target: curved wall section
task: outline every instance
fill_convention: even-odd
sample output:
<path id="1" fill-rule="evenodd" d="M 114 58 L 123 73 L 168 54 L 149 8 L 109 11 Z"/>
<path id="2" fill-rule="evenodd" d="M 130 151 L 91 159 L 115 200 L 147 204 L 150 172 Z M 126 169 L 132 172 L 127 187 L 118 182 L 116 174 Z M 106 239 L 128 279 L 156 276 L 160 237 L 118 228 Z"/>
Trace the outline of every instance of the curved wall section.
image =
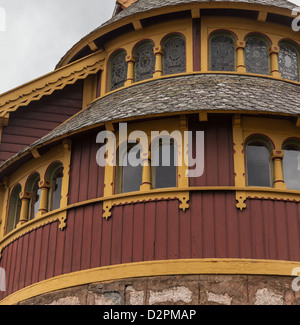
<path id="1" fill-rule="evenodd" d="M 185 213 L 179 210 L 177 201 L 166 201 L 134 204 L 115 208 L 113 217 L 108 220 L 101 218 L 102 204 L 96 204 L 74 210 L 69 213 L 67 227 L 64 231 L 59 230 L 56 222 L 32 231 L 7 246 L 3 251 L 0 266 L 7 270 L 7 291 L 0 294 L 1 300 L 11 294 L 32 284 L 64 274 L 106 266 L 149 261 L 155 261 L 181 259 L 184 266 L 185 259 L 227 258 L 299 261 L 300 257 L 298 230 L 300 226 L 298 217 L 299 207 L 296 203 L 261 200 L 252 200 L 247 210 L 241 212 L 235 208 L 235 197 L 232 193 L 222 192 L 197 192 L 191 194 L 190 209 Z"/>

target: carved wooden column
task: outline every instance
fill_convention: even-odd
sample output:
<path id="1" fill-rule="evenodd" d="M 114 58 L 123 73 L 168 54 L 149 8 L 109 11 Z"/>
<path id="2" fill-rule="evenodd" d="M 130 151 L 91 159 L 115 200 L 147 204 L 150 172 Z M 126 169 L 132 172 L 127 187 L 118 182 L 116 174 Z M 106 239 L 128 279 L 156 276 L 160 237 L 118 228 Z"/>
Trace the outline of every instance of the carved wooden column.
<path id="1" fill-rule="evenodd" d="M 284 154 L 283 150 L 274 150 L 272 154 L 272 159 L 274 163 L 274 188 L 283 189 L 287 188 L 286 187 L 285 182 L 284 184 L 283 167 L 282 162 L 284 155 Z"/>
<path id="2" fill-rule="evenodd" d="M 142 153 L 143 167 L 142 184 L 140 188 L 141 191 L 147 191 L 151 189 L 152 188 L 151 171 L 151 153 L 149 152 L 147 153 Z"/>
<path id="3" fill-rule="evenodd" d="M 20 194 L 20 198 L 22 203 L 21 206 L 20 219 L 18 224 L 17 227 L 21 226 L 28 221 L 29 204 L 31 197 L 31 193 L 26 191 L 21 193 Z"/>
<path id="4" fill-rule="evenodd" d="M 246 73 L 245 58 L 244 51 L 245 53 L 245 42 L 243 41 L 237 40 L 236 50 L 237 60 L 237 66 L 236 71 L 240 73 Z"/>
<path id="5" fill-rule="evenodd" d="M 48 212 L 48 196 L 51 185 L 50 181 L 44 180 L 39 182 L 39 187 L 41 190 L 40 207 L 39 206 L 38 216 L 40 216 Z"/>
<path id="6" fill-rule="evenodd" d="M 275 46 L 273 44 L 269 50 L 271 65 L 271 74 L 272 76 L 277 78 L 281 78 L 281 75 L 279 71 L 278 58 L 279 50 L 279 46 Z"/>
<path id="7" fill-rule="evenodd" d="M 126 61 L 128 65 L 127 76 L 127 81 L 125 82 L 125 86 L 128 86 L 134 83 L 135 78 L 134 78 L 135 60 L 134 56 L 132 55 L 130 55 L 126 57 Z"/>
<path id="8" fill-rule="evenodd" d="M 157 46 L 159 47 L 154 47 L 154 53 L 156 57 L 156 61 L 155 68 L 154 78 L 158 78 L 162 76 L 163 74 L 163 51 L 161 46 Z"/>

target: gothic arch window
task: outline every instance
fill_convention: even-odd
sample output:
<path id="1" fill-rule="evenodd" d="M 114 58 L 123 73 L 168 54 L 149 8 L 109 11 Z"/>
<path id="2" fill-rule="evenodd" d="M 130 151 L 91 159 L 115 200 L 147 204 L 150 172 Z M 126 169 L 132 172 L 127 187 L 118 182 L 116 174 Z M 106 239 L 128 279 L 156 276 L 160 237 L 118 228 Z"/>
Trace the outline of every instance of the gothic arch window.
<path id="1" fill-rule="evenodd" d="M 247 141 L 246 148 L 246 159 L 247 181 L 247 186 L 253 186 L 270 187 L 272 186 L 271 177 L 272 172 L 270 155 L 271 149 L 271 144 L 265 139 L 261 137 L 255 137 Z"/>
<path id="2" fill-rule="evenodd" d="M 156 188 L 160 188 L 177 187 L 177 147 L 173 139 L 171 140 L 168 138 L 159 138 L 161 139 L 154 140 L 151 144 L 151 150 L 152 158 L 151 156 L 152 164 L 152 187 L 158 189 Z"/>
<path id="3" fill-rule="evenodd" d="M 109 68 L 109 81 L 110 85 L 109 90 L 114 90 L 123 87 L 127 79 L 127 74 L 128 66 L 126 60 L 126 52 L 122 50 L 121 50 L 112 55 L 110 59 Z"/>
<path id="4" fill-rule="evenodd" d="M 136 82 L 144 80 L 153 78 L 153 77 L 155 70 L 155 62 L 156 60 L 154 52 L 154 46 L 153 42 L 149 41 L 147 41 L 137 47 L 135 51 L 135 80 Z"/>
<path id="5" fill-rule="evenodd" d="M 269 75 L 269 58 L 267 42 L 264 38 L 255 35 L 251 35 L 246 40 L 245 51 L 246 71 L 249 73 L 262 74 Z"/>
<path id="6" fill-rule="evenodd" d="M 28 215 L 28 220 L 31 220 L 35 218 L 39 210 L 40 205 L 41 189 L 39 188 L 40 176 L 38 173 L 33 173 L 35 174 L 31 175 L 27 182 L 26 181 L 25 191 L 30 193 L 31 197 L 30 196 Z"/>
<path id="7" fill-rule="evenodd" d="M 235 57 L 235 47 L 236 39 L 232 34 L 228 33 L 221 33 L 219 32 L 212 35 L 210 39 L 210 71 L 235 71 L 236 60 Z"/>
<path id="8" fill-rule="evenodd" d="M 281 74 L 282 78 L 291 80 L 295 81 L 299 81 L 299 55 L 297 49 L 293 46 L 286 42 L 279 43 L 280 49 L 278 56 L 279 70 Z"/>
<path id="9" fill-rule="evenodd" d="M 50 182 L 50 186 L 48 198 L 48 211 L 52 211 L 60 208 L 61 206 L 62 190 L 63 176 L 63 170 L 64 170 L 63 166 L 61 162 L 55 162 L 49 167 L 47 172 L 46 175 L 46 179 Z"/>
<path id="10" fill-rule="evenodd" d="M 140 145 L 131 145 L 126 143 L 121 145 L 118 150 L 118 161 L 116 171 L 116 188 L 115 193 L 126 193 L 130 192 L 139 191 L 142 184 L 143 167 L 140 160 L 142 150 Z"/>
<path id="11" fill-rule="evenodd" d="M 178 34 L 168 36 L 162 43 L 163 53 L 163 74 L 168 75 L 186 72 L 186 43 L 184 37 Z"/>
<path id="12" fill-rule="evenodd" d="M 8 233 L 15 229 L 20 219 L 21 207 L 22 202 L 21 201 L 20 197 L 21 191 L 22 189 L 20 184 L 17 184 L 13 189 L 11 193 L 9 205 L 9 210 L 7 226 L 7 233 Z"/>
<path id="13" fill-rule="evenodd" d="M 299 190 L 300 190 L 300 142 L 298 141 L 287 141 L 283 146 L 284 155 L 283 160 L 283 165 L 284 181 L 288 189 Z"/>

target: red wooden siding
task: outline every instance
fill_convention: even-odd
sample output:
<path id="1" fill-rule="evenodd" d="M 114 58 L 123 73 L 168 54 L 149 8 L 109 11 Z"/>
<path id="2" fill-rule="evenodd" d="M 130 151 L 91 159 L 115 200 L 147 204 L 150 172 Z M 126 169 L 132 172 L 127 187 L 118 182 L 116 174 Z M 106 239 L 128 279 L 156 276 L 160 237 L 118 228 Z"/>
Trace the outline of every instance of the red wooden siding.
<path id="1" fill-rule="evenodd" d="M 69 118 L 78 112 L 82 107 L 82 94 L 83 90 L 82 81 L 75 83 L 77 84 L 66 86 L 63 90 L 55 91 L 51 96 L 46 96 L 37 102 L 32 102 L 26 107 L 21 107 L 15 112 L 10 113 L 10 116 L 8 126 L 3 128 L 0 146 L 0 163 L 8 159 L 12 156 L 37 140 L 48 133 Z"/>
<path id="2" fill-rule="evenodd" d="M 299 219 L 300 207 L 298 203 L 266 200 L 247 200 L 247 209 L 242 212 L 235 208 L 235 195 L 231 192 L 196 192 L 191 194 L 190 209 L 184 213 L 178 209 L 178 201 L 167 201 L 136 204 L 113 208 L 113 217 L 108 220 L 102 219 L 102 204 L 100 203 L 73 210 L 69 213 L 67 227 L 64 231 L 60 231 L 56 222 L 36 230 L 15 241 L 3 250 L 0 266 L 7 271 L 7 293 L 0 293 L 0 299 L 17 290 L 34 283 L 62 274 L 97 267 L 125 263 L 155 260 L 197 258 L 238 258 L 283 260 L 300 261 L 300 240 L 299 236 L 300 224 Z"/>
<path id="3" fill-rule="evenodd" d="M 194 72 L 201 71 L 201 18 L 196 18 L 198 19 L 193 19 L 193 70 Z"/>
<path id="4" fill-rule="evenodd" d="M 0 299 L 28 285 L 63 274 L 97 267 L 134 262 L 171 259 L 206 258 L 238 258 L 283 260 L 300 261 L 300 205 L 294 202 L 289 202 L 266 200 L 247 200 L 247 208 L 242 212 L 236 208 L 235 193 L 230 191 L 196 191 L 190 193 L 190 208 L 185 212 L 181 211 L 177 200 L 131 204 L 112 208 L 112 217 L 108 220 L 102 219 L 102 203 L 92 204 L 82 207 L 71 209 L 68 213 L 67 226 L 64 231 L 59 231 L 57 221 L 33 231 L 14 241 L 3 250 L 0 264 L 7 272 L 7 292 L 0 294 Z M 189 124 L 190 130 L 205 130 L 205 174 L 197 179 L 190 179 L 191 186 L 208 186 L 234 185 L 233 168 L 233 155 L 231 125 L 231 117 L 210 117 L 208 122 L 199 122 L 197 118 L 191 117 Z M 69 204 L 92 199 L 103 196 L 104 169 L 96 164 L 96 154 L 99 146 L 96 142 L 96 136 L 100 129 L 96 132 L 83 134 L 73 139 L 69 191 Z"/>
<path id="5" fill-rule="evenodd" d="M 101 131 L 99 128 L 98 132 L 94 132 L 90 134 L 82 134 L 77 138 L 73 140 L 72 149 L 72 153 L 70 174 L 69 195 L 69 204 L 92 199 L 103 196 L 104 190 L 104 168 L 97 165 L 96 156 L 99 146 L 96 142 L 97 133 Z"/>
<path id="6" fill-rule="evenodd" d="M 212 116 L 210 114 L 207 122 L 201 122 L 194 116 L 189 119 L 189 130 L 193 131 L 194 135 L 196 131 L 204 131 L 205 143 L 205 158 L 204 174 L 198 178 L 190 178 L 190 186 L 234 186 L 233 148 L 232 125 L 231 116 Z M 194 137 L 193 146 L 193 150 L 195 153 L 195 147 L 196 143 Z"/>

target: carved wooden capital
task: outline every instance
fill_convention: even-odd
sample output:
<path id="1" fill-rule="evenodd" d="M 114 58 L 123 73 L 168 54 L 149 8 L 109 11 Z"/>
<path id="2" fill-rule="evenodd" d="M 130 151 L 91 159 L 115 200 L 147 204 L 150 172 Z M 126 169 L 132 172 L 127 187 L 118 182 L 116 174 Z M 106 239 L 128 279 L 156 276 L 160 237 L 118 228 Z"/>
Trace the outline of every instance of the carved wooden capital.
<path id="1" fill-rule="evenodd" d="M 21 200 L 30 200 L 31 198 L 31 193 L 26 191 L 21 193 L 20 194 L 19 196 Z"/>
<path id="2" fill-rule="evenodd" d="M 284 155 L 284 151 L 282 150 L 273 150 L 272 155 L 272 159 L 283 159 Z"/>

